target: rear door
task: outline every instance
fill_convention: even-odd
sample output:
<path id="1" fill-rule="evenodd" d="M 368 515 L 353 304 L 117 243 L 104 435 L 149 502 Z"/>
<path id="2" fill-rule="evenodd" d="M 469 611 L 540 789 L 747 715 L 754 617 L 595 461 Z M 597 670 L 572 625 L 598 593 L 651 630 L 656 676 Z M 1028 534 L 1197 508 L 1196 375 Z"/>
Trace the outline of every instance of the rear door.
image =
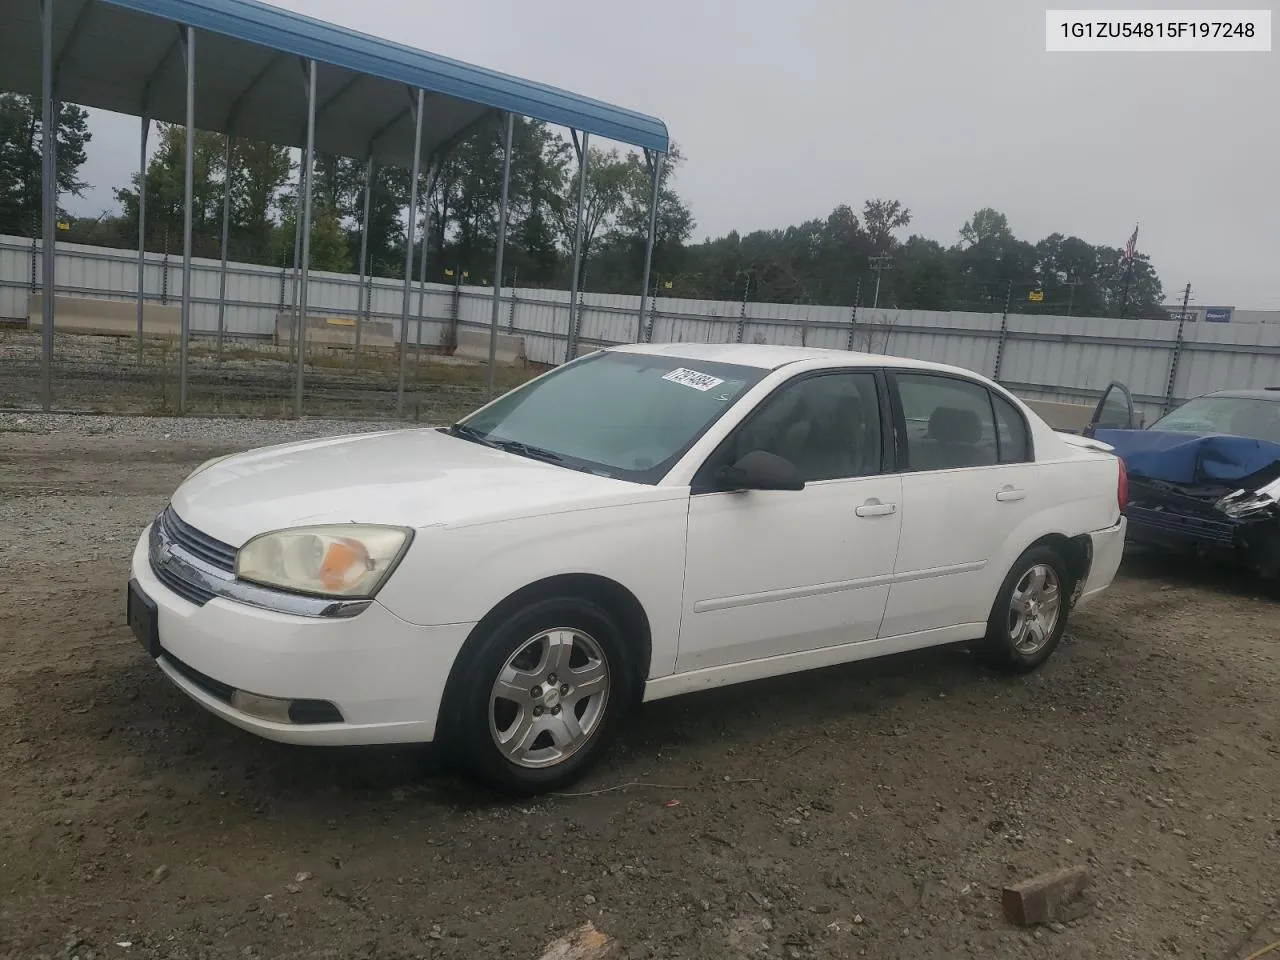
<path id="1" fill-rule="evenodd" d="M 946 373 L 899 371 L 888 376 L 899 440 L 898 459 L 902 472 L 902 526 L 900 543 L 881 636 L 886 638 L 987 621 L 995 595 L 1007 571 L 995 569 L 993 562 L 1006 552 L 1002 549 L 1020 526 L 1045 506 L 1027 423 L 1022 413 L 1003 396 L 968 378 Z"/>
<path id="2" fill-rule="evenodd" d="M 1112 382 L 1104 392 L 1097 405 L 1090 422 L 1084 430 L 1084 436 L 1093 437 L 1098 429 L 1140 429 L 1139 423 L 1130 391 L 1125 385 L 1119 382 Z"/>

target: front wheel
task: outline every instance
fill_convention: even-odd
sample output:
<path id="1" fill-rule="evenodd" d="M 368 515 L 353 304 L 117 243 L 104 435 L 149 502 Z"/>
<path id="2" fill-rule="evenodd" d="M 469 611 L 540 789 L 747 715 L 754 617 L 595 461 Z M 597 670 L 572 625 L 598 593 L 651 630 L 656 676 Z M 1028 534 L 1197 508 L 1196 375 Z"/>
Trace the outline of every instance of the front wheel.
<path id="1" fill-rule="evenodd" d="M 1031 672 L 1048 660 L 1058 645 L 1066 626 L 1070 595 L 1074 585 L 1062 556 L 1050 546 L 1043 545 L 1029 548 L 1016 562 L 1002 585 L 992 609 L 982 650 L 995 666 L 1017 673 Z"/>
<path id="2" fill-rule="evenodd" d="M 588 601 L 567 597 L 533 602 L 489 630 L 465 651 L 458 674 L 453 736 L 460 761 L 473 775 L 499 790 L 520 796 L 561 788 L 583 776 L 603 755 L 631 699 L 635 669 L 622 631 L 608 611 Z"/>

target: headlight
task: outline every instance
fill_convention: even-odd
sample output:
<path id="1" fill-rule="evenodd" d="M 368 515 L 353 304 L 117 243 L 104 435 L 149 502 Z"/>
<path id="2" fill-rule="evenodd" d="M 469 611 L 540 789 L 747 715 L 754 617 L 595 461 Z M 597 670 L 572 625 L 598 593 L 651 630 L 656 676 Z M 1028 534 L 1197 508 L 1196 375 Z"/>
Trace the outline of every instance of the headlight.
<path id="1" fill-rule="evenodd" d="M 301 593 L 346 598 L 371 598 L 400 561 L 412 537 L 412 530 L 396 527 L 348 524 L 337 524 L 281 530 L 261 535 L 249 541 L 238 551 L 235 567 L 236 577 L 248 581 Z"/>
<path id="2" fill-rule="evenodd" d="M 236 454 L 228 454 L 207 460 L 194 469 L 183 481 L 185 483 L 197 475 L 209 468 L 227 459 Z"/>

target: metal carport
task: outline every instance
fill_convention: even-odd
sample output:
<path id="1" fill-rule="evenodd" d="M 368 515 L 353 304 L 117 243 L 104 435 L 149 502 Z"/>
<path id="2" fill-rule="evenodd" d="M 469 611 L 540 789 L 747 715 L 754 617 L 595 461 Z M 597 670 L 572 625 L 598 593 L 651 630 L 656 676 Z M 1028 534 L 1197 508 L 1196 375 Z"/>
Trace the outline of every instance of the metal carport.
<path id="1" fill-rule="evenodd" d="M 487 116 L 507 115 L 506 163 L 499 226 L 490 353 L 492 359 L 497 326 L 507 208 L 512 116 L 518 114 L 571 129 L 585 188 L 590 134 L 642 148 L 652 171 L 652 195 L 639 316 L 646 311 L 661 165 L 670 146 L 665 125 L 658 119 L 552 87 L 474 66 L 326 23 L 253 0 L 0 0 L 0 89 L 44 97 L 43 409 L 51 407 L 56 210 L 54 102 L 65 101 L 142 117 L 142 169 L 150 121 L 159 120 L 303 150 L 299 317 L 306 318 L 312 193 L 309 175 L 316 150 L 364 160 L 368 176 L 376 163 L 412 168 L 397 408 L 402 411 L 418 189 L 423 159 L 432 167 Z M 187 138 L 182 325 L 178 409 L 184 413 L 191 304 L 192 135 Z M 574 245 L 568 355 L 572 357 L 578 334 L 583 190 L 578 196 L 578 235 Z M 299 323 L 294 413 L 301 416 L 306 323 Z M 141 351 L 143 235 L 139 229 L 138 339 Z M 223 249 L 225 301 L 226 222 L 224 202 Z M 487 370 L 492 394 L 493 362 Z"/>

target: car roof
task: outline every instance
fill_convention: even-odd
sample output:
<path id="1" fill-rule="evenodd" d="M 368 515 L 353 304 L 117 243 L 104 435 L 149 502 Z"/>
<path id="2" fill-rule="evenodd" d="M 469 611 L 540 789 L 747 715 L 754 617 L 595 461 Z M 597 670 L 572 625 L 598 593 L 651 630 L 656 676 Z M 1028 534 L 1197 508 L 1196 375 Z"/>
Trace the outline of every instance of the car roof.
<path id="1" fill-rule="evenodd" d="M 1215 391 L 1206 395 L 1210 397 L 1261 400 L 1280 402 L 1280 387 L 1270 387 L 1259 389 L 1243 389 Z"/>
<path id="2" fill-rule="evenodd" d="M 606 348 L 612 352 L 624 352 L 666 356 L 681 360 L 732 364 L 773 371 L 791 363 L 813 360 L 828 361 L 834 366 L 894 367 L 956 373 L 973 377 L 982 375 L 959 367 L 908 358 L 824 348 L 797 347 L 767 344 L 727 344 L 681 342 L 657 344 L 626 344 Z"/>

